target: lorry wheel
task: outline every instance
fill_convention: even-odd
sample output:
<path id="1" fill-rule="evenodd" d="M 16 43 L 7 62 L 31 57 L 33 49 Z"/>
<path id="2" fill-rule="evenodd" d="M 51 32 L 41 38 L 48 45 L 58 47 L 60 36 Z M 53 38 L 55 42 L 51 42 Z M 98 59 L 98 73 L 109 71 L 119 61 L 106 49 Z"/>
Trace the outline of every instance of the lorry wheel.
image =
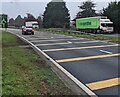
<path id="1" fill-rule="evenodd" d="M 109 32 L 107 33 L 112 34 L 114 32 Z"/>
<path id="2" fill-rule="evenodd" d="M 95 30 L 91 31 L 95 34 L 97 34 L 97 31 Z"/>

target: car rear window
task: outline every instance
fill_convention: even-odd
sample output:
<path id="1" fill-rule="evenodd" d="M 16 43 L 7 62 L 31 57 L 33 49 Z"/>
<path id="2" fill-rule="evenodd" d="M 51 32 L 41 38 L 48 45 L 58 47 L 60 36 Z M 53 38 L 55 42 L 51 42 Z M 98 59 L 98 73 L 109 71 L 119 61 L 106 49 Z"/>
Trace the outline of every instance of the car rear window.
<path id="1" fill-rule="evenodd" d="M 28 26 L 25 28 L 32 28 L 34 27 Z"/>

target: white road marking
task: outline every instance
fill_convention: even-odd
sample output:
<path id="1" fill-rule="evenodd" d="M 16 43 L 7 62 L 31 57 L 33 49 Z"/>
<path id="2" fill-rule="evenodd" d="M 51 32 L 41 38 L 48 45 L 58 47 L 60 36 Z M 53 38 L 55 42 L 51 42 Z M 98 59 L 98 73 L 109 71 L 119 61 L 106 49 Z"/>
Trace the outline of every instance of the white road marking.
<path id="1" fill-rule="evenodd" d="M 71 41 L 67 41 L 69 43 L 73 43 Z"/>
<path id="2" fill-rule="evenodd" d="M 76 40 L 80 41 L 78 40 L 84 40 L 80 38 L 81 39 L 66 39 L 68 38 L 62 39 L 64 38 L 60 39 L 55 39 L 51 38 L 53 39 L 49 39 L 45 40 L 47 39 L 43 40 L 37 40 L 39 39 L 35 40 L 31 40 L 31 42 L 44 42 L 49 41 L 47 42 L 52 41 L 67 41 Z"/>
<path id="3" fill-rule="evenodd" d="M 113 53 L 108 51 L 102 50 L 100 50 L 101 52 L 109 54 L 111 54 Z"/>

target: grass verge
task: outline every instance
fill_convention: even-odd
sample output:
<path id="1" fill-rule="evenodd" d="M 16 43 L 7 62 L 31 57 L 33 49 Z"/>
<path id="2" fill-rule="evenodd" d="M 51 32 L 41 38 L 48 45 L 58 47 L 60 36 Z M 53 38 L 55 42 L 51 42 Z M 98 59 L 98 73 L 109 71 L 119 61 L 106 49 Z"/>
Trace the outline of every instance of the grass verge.
<path id="1" fill-rule="evenodd" d="M 50 67 L 46 64 L 46 62 L 39 57 L 31 48 L 27 47 L 28 48 L 23 47 L 24 45 L 28 45 L 24 43 L 19 39 L 15 36 L 7 32 L 3 32 L 2 35 L 2 55 L 3 53 L 2 60 L 2 95 L 71 95 L 73 94 L 61 81 L 52 71 Z"/>

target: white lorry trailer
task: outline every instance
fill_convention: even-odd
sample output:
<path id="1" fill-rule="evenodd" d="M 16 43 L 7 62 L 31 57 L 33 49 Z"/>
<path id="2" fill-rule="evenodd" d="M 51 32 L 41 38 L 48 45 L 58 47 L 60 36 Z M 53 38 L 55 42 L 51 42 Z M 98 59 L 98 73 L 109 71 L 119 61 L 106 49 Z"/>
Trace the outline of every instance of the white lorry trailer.
<path id="1" fill-rule="evenodd" d="M 36 21 L 26 21 L 25 24 L 26 27 L 29 27 L 27 26 L 35 28 L 39 28 L 38 22 Z"/>
<path id="2" fill-rule="evenodd" d="M 97 16 L 99 17 L 94 17 L 82 18 L 76 19 L 76 29 L 81 31 L 84 32 L 99 33 L 112 33 L 113 31 L 113 22 L 109 21 L 111 20 L 104 16 Z"/>

